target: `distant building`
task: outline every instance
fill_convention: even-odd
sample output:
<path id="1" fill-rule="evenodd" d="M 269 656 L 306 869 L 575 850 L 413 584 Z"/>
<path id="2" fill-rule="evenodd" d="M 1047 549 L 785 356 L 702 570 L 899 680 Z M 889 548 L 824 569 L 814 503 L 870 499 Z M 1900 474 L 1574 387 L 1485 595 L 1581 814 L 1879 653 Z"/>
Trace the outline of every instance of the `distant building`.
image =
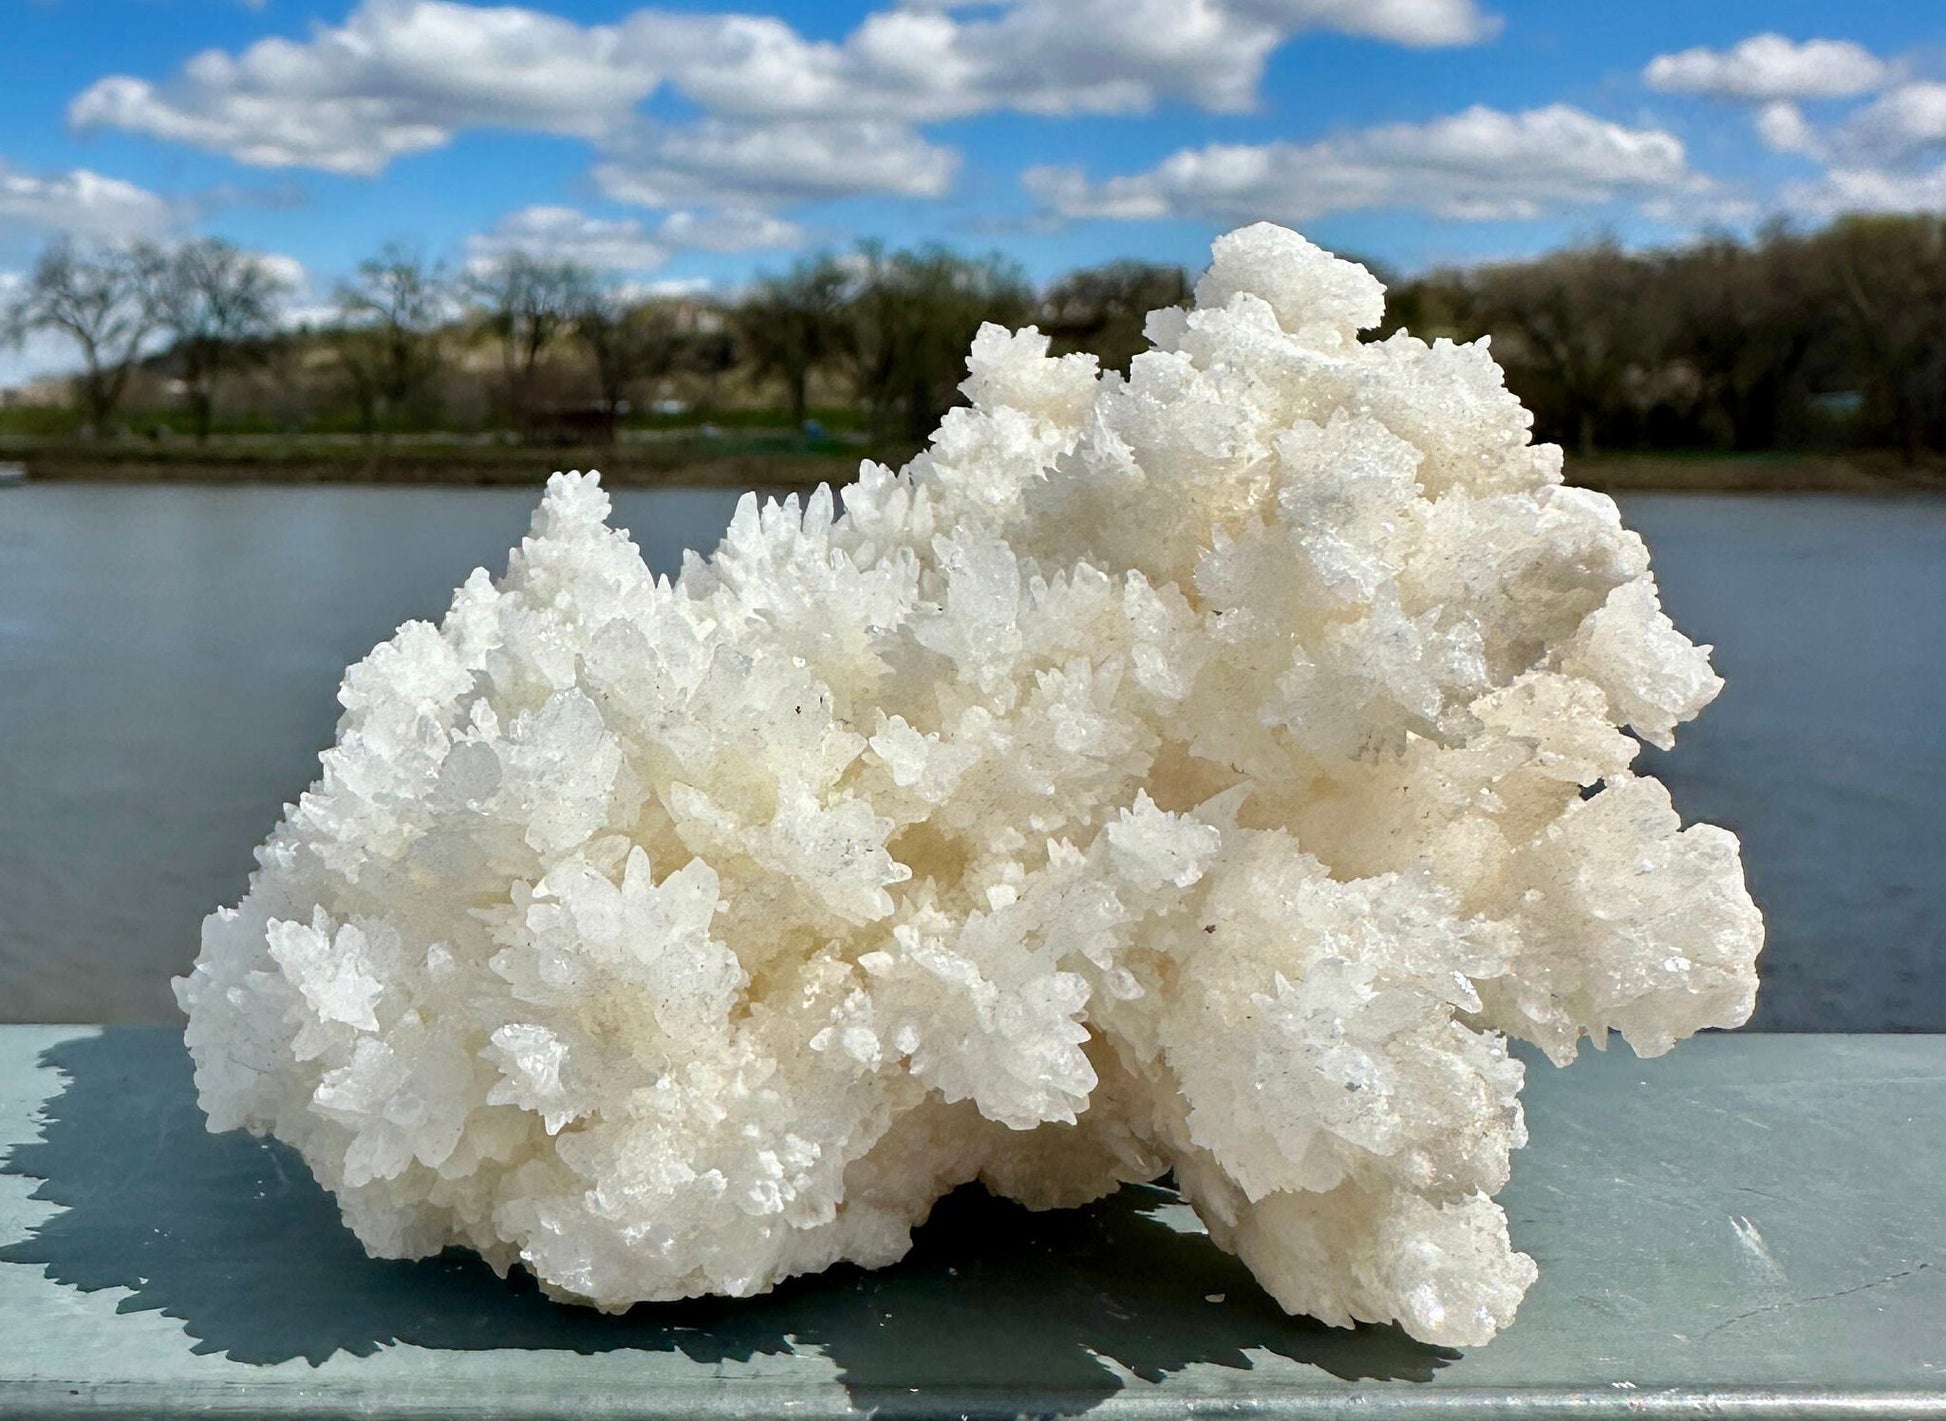
<path id="1" fill-rule="evenodd" d="M 0 387 L 0 409 L 35 408 L 67 404 L 69 396 L 69 376 L 45 376 L 29 380 L 19 385 Z"/>

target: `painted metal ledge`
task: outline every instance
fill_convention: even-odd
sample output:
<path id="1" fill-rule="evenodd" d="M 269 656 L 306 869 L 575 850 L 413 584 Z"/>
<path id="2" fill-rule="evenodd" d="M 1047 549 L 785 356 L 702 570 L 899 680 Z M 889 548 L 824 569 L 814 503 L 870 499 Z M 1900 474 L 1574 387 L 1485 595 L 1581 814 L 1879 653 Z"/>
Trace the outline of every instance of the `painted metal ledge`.
<path id="1" fill-rule="evenodd" d="M 558 1306 L 458 1255 L 413 1265 L 367 1260 L 296 1158 L 279 1147 L 204 1132 L 174 1032 L 16 1027 L 0 1031 L 0 1417 L 73 1417 L 854 1418 L 1036 1416 L 1162 1417 L 1946 1417 L 1946 1037 L 1711 1036 L 1649 1063 L 1618 1050 L 1563 1071 L 1530 1068 L 1528 1147 L 1503 1201 L 1542 1274 L 1513 1327 L 1491 1346 L 1464 1353 L 1419 1345 L 1389 1327 L 1340 1331 L 1283 1315 L 1163 1190 L 1131 1190 L 1083 1212 L 1036 1215 L 965 1192 L 943 1203 L 905 1264 L 873 1275 L 843 1268 L 758 1299 L 641 1307 L 618 1319 Z"/>

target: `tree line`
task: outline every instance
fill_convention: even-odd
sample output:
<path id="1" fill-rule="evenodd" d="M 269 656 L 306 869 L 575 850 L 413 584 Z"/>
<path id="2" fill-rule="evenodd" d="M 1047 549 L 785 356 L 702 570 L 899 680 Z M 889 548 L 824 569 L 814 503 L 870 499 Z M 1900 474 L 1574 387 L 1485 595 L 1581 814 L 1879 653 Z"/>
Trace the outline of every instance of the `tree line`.
<path id="1" fill-rule="evenodd" d="M 389 244 L 336 287 L 325 314 L 293 327 L 283 308 L 291 293 L 273 265 L 216 239 L 176 247 L 51 245 L 0 311 L 0 337 L 63 334 L 76 349 L 73 406 L 92 431 L 115 430 L 136 372 L 167 375 L 168 396 L 206 438 L 226 384 L 239 408 L 278 390 L 287 422 L 304 428 L 336 413 L 369 438 L 490 423 L 535 438 L 609 438 L 617 419 L 672 382 L 751 406 L 783 406 L 797 429 L 819 408 L 845 408 L 878 443 L 919 443 L 956 399 L 967 347 L 981 323 L 1038 324 L 1060 351 L 1089 351 L 1119 370 L 1142 348 L 1145 312 L 1189 300 L 1192 280 L 1182 268 L 1129 260 L 1071 273 L 1038 290 L 1012 261 L 934 246 L 892 251 L 877 243 L 806 257 L 725 303 L 640 295 L 573 262 L 522 252 L 455 274 L 405 244 Z M 1814 231 L 1773 224 L 1747 239 L 1721 234 L 1668 250 L 1630 251 L 1611 241 L 1587 242 L 1537 258 L 1392 279 L 1387 326 L 1431 338 L 1488 336 L 1513 388 L 1536 414 L 1537 435 L 1581 452 L 1648 448 L 1753 451 L 1824 446 L 1890 447 L 1911 458 L 1946 447 L 1946 216 L 1848 216 Z M 462 416 L 461 376 L 483 391 L 476 415 Z"/>
<path id="2" fill-rule="evenodd" d="M 74 343 L 81 368 L 72 383 L 77 404 L 91 425 L 105 429 L 119 407 L 144 348 L 159 332 L 165 334 L 198 430 L 206 435 L 212 419 L 217 380 L 253 344 L 269 338 L 286 284 L 269 264 L 219 240 L 192 242 L 170 251 L 145 243 L 91 252 L 64 238 L 45 250 L 19 291 L 0 311 L 0 335 L 16 342 L 41 331 L 62 335 Z"/>
<path id="3" fill-rule="evenodd" d="M 1393 286 L 1387 328 L 1466 339 L 1488 334 L 1510 384 L 1536 414 L 1537 434 L 1586 455 L 1601 449 L 1716 449 L 1741 452 L 1828 447 L 1894 448 L 1909 460 L 1946 448 L 1946 215 L 1852 215 L 1809 232 L 1776 222 L 1747 240 L 1724 234 L 1660 251 L 1628 252 L 1610 240 L 1586 243 L 1533 260 L 1435 272 Z"/>

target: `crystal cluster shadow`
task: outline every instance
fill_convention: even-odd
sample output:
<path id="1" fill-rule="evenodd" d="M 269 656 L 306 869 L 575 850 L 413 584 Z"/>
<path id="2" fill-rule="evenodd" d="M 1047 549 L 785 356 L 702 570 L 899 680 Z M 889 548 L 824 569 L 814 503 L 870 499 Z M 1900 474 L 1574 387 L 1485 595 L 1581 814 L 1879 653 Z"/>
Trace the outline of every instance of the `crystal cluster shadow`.
<path id="1" fill-rule="evenodd" d="M 870 1273 L 845 1265 L 753 1299 L 644 1304 L 615 1317 L 546 1300 L 522 1273 L 503 1282 L 469 1253 L 410 1263 L 369 1259 L 294 1151 L 238 1133 L 215 1137 L 205 1131 L 180 1038 L 171 1030 L 118 1030 L 59 1043 L 43 1059 L 68 1077 L 65 1090 L 47 1104 L 41 1140 L 16 1146 L 3 1171 L 43 1180 L 34 1197 L 63 1207 L 24 1241 L 0 1249 L 0 1262 L 41 1267 L 50 1280 L 85 1291 L 128 1288 L 120 1312 L 157 1310 L 182 1322 L 197 1351 L 255 1364 L 369 1354 L 395 1342 L 439 1349 L 556 1349 L 584 1354 L 629 1349 L 675 1352 L 704 1364 L 818 1348 L 837 1368 L 855 1403 L 868 1408 L 880 1397 L 959 1408 L 1032 1391 L 1064 1415 L 1085 1411 L 1124 1385 L 1105 1360 L 1150 1381 L 1199 1362 L 1247 1370 L 1253 1348 L 1319 1367 L 1344 1379 L 1426 1380 L 1459 1353 L 1416 1343 L 1395 1328 L 1364 1326 L 1348 1332 L 1282 1313 L 1232 1257 L 1166 1221 L 1173 1192 L 1134 1187 L 1085 1210 L 1035 1214 L 967 1188 L 941 1202 L 900 1265 Z"/>

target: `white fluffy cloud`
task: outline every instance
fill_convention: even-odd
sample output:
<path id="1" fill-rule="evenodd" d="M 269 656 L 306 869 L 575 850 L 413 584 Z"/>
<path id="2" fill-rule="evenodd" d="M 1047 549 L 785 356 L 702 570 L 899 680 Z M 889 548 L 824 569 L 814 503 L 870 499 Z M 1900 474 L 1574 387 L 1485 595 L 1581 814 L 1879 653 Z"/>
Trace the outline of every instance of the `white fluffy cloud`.
<path id="1" fill-rule="evenodd" d="M 1891 164 L 1911 163 L 1946 150 L 1946 82 L 1913 82 L 1894 88 L 1852 114 L 1841 127 L 1837 140 L 1844 151 L 1856 158 Z"/>
<path id="2" fill-rule="evenodd" d="M 1822 137 L 1797 104 L 1791 101 L 1777 100 L 1765 104 L 1756 114 L 1755 127 L 1765 146 L 1776 152 L 1816 156 L 1824 150 Z"/>
<path id="3" fill-rule="evenodd" d="M 666 278 L 643 282 L 624 283 L 620 289 L 626 298 L 633 300 L 694 297 L 703 295 L 714 289 L 714 283 L 709 277 L 689 277 L 685 278 Z"/>
<path id="4" fill-rule="evenodd" d="M 310 275 L 304 264 L 294 257 L 280 253 L 257 253 L 257 263 L 291 295 L 296 296 L 309 292 L 310 287 Z"/>
<path id="5" fill-rule="evenodd" d="M 205 51 L 167 80 L 111 75 L 82 92 L 69 111 L 76 126 L 120 128 L 223 152 L 245 163 L 374 175 L 399 157 L 440 147 L 469 127 L 519 128 L 588 138 L 606 146 L 637 128 L 639 104 L 666 83 L 704 111 L 701 125 L 629 140 L 605 170 L 609 188 L 748 200 L 876 192 L 933 195 L 950 180 L 954 156 L 924 143 L 910 125 L 1005 109 L 1048 114 L 1143 111 L 1171 98 L 1219 111 L 1252 106 L 1267 54 L 1295 34 L 1322 29 L 1414 46 L 1473 43 L 1498 27 L 1474 0 L 910 0 L 871 14 L 841 42 L 811 40 L 775 17 L 639 9 L 611 25 L 585 26 L 529 8 L 476 6 L 448 0 L 364 0 L 340 26 L 317 25 L 305 40 L 266 39 L 237 54 Z M 725 182 L 711 187 L 708 175 L 720 161 Z"/>
<path id="6" fill-rule="evenodd" d="M 1042 0 L 1003 0 L 995 5 L 908 4 L 871 14 L 843 43 L 809 41 L 779 20 L 745 17 L 646 18 L 640 23 L 683 36 L 671 81 L 708 110 L 724 115 L 830 118 L 889 117 L 922 122 L 1002 109 L 1048 114 L 1141 112 L 1170 97 L 1215 110 L 1237 110 L 1254 103 L 1264 60 L 1271 50 L 1299 31 L 1332 30 L 1411 45 L 1461 44 L 1482 39 L 1497 27 L 1471 0 Z M 980 11 L 970 18 L 953 13 L 963 7 Z"/>
<path id="7" fill-rule="evenodd" d="M 1656 57 L 1643 72 L 1646 82 L 1655 89 L 1746 102 L 1790 101 L 1852 97 L 1879 87 L 1891 78 L 1891 67 L 1856 42 L 1821 39 L 1796 42 L 1773 32 L 1747 38 L 1725 52 L 1702 47 Z"/>
<path id="8" fill-rule="evenodd" d="M 213 149 L 255 166 L 300 166 L 353 174 L 375 174 L 397 157 L 442 146 L 464 127 L 497 126 L 596 137 L 620 122 L 659 85 L 662 73 L 640 41 L 615 26 L 584 27 L 538 11 L 508 7 L 490 9 L 443 0 L 365 0 L 340 27 L 316 26 L 308 40 L 265 39 L 234 56 L 213 49 L 195 56 L 173 79 L 161 84 L 129 76 L 109 76 L 84 91 L 69 108 L 77 126 L 120 128 Z"/>
<path id="9" fill-rule="evenodd" d="M 1502 21 L 1469 0 L 1233 0 L 1233 9 L 1259 15 L 1289 31 L 1329 30 L 1417 47 L 1436 47 L 1475 43 L 1497 34 Z"/>
<path id="10" fill-rule="evenodd" d="M 1150 171 L 1095 181 L 1076 169 L 1045 167 L 1028 171 L 1026 185 L 1052 212 L 1065 217 L 1149 218 L 1187 216 L 1230 222 L 1263 219 L 1302 223 L 1331 212 L 1377 208 L 1419 208 L 1450 219 L 1530 218 L 1558 208 L 1605 202 L 1623 196 L 1660 196 L 1697 191 L 1705 184 L 1688 168 L 1681 140 L 1661 129 L 1625 127 L 1560 104 L 1519 114 L 1478 107 L 1424 124 L 1389 124 L 1307 144 L 1208 147 L 1178 152 Z"/>
<path id="11" fill-rule="evenodd" d="M 1914 172 L 1865 167 L 1833 167 L 1815 179 L 1790 185 L 1783 194 L 1783 204 L 1792 210 L 1826 218 L 1849 212 L 1921 212 L 1946 210 L 1946 163 L 1928 170 Z"/>
<path id="12" fill-rule="evenodd" d="M 1946 209 L 1946 122 L 1946 82 L 1919 81 L 1900 84 L 1859 107 L 1826 132 L 1804 125 L 1802 141 L 1795 146 L 1773 141 L 1772 146 L 1823 160 L 1829 166 L 1817 178 L 1792 184 L 1782 194 L 1783 206 L 1820 217 L 1848 211 L 1934 211 Z M 1787 140 L 1797 136 L 1784 131 L 1778 136 Z"/>
<path id="13" fill-rule="evenodd" d="M 91 240 L 115 240 L 163 235 L 176 223 L 179 214 L 166 198 L 127 182 L 82 169 L 52 174 L 35 174 L 17 171 L 0 162 L 0 235 L 15 233 L 35 237 L 60 232 Z"/>
<path id="14" fill-rule="evenodd" d="M 1757 131 L 1767 148 L 1817 161 L 1824 169 L 1817 176 L 1788 183 L 1775 195 L 1776 208 L 1822 219 L 1849 211 L 1922 211 L 1946 209 L 1946 95 L 1946 82 L 1914 81 L 1896 84 L 1828 124 L 1814 123 L 1797 103 L 1781 100 L 1764 104 L 1755 117 Z"/>
<path id="15" fill-rule="evenodd" d="M 652 235 L 645 223 L 635 218 L 605 219 L 592 217 L 572 208 L 557 206 L 534 206 L 507 215 L 490 231 L 468 239 L 469 264 L 477 268 L 487 266 L 515 252 L 573 261 L 602 272 L 648 272 L 664 264 L 672 252 Z"/>
<path id="16" fill-rule="evenodd" d="M 696 212 L 687 210 L 672 211 L 657 227 L 659 238 L 674 249 L 690 249 L 717 252 L 737 252 L 790 249 L 801 245 L 806 235 L 798 225 L 754 208 Z"/>
<path id="17" fill-rule="evenodd" d="M 617 201 L 659 207 L 715 202 L 748 207 L 877 192 L 919 197 L 936 197 L 948 189 L 959 159 L 953 150 L 930 144 L 909 126 L 884 121 L 824 122 L 798 120 L 762 123 L 708 119 L 678 127 L 642 127 L 598 165 L 593 176 L 605 195 Z"/>
<path id="18" fill-rule="evenodd" d="M 299 260 L 286 254 L 271 252 L 257 252 L 255 257 L 284 288 L 279 308 L 279 319 L 286 328 L 325 326 L 339 319 L 339 309 L 329 281 L 320 280 Z"/>
<path id="19" fill-rule="evenodd" d="M 755 18 L 700 19 L 690 26 L 697 39 L 677 81 L 683 91 L 713 113 L 747 118 L 944 120 L 1005 107 L 1038 113 L 1127 112 L 1149 108 L 1162 96 L 1179 96 L 1218 110 L 1244 107 L 1251 98 L 1264 55 L 1278 40 L 1270 26 L 1244 20 L 1208 0 L 1021 0 L 991 16 L 963 19 L 942 8 L 903 8 L 874 13 L 842 43 L 808 41 L 781 21 Z"/>
<path id="20" fill-rule="evenodd" d="M 804 235 L 795 225 L 764 213 L 746 210 L 712 212 L 676 211 L 653 225 L 638 218 L 599 218 L 570 207 L 541 205 L 526 208 L 507 215 L 489 231 L 469 238 L 467 249 L 470 266 L 489 265 L 515 251 L 574 261 L 603 273 L 642 274 L 657 269 L 679 250 L 703 250 L 720 252 L 791 248 L 800 244 Z"/>
<path id="21" fill-rule="evenodd" d="M 1940 177 L 1923 169 L 1946 145 L 1946 84 L 1903 81 L 1904 67 L 1880 58 L 1854 42 L 1824 39 L 1797 43 L 1773 32 L 1750 37 L 1726 52 L 1699 48 L 1656 58 L 1643 73 L 1651 87 L 1754 105 L 1753 126 L 1762 143 L 1774 152 L 1799 156 L 1827 165 L 1821 177 L 1788 184 L 1775 196 L 1778 208 L 1822 217 L 1849 210 L 1920 210 L 1941 206 Z M 1804 105 L 1875 95 L 1836 122 L 1814 121 Z"/>

